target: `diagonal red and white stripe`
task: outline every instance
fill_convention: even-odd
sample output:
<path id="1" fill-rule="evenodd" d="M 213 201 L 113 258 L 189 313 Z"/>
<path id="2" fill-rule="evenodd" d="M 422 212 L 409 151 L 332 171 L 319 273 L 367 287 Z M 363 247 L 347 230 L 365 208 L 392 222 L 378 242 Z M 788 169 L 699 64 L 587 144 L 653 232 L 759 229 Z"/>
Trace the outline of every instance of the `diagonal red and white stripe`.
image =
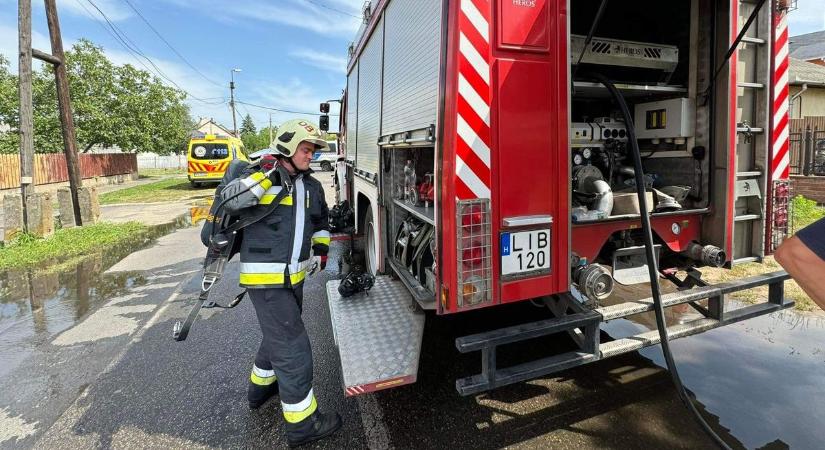
<path id="1" fill-rule="evenodd" d="M 460 200 L 483 198 L 490 199 L 491 172 L 490 167 L 491 138 L 490 117 L 491 94 L 490 47 L 490 28 L 491 8 L 489 0 L 461 0 L 459 20 L 459 57 L 456 153 L 456 195 Z"/>
<path id="2" fill-rule="evenodd" d="M 772 180 L 788 179 L 790 166 L 789 149 L 789 50 L 788 46 L 789 40 L 787 18 L 787 12 L 774 13 L 774 87 L 772 133 L 772 157 L 771 164 Z"/>

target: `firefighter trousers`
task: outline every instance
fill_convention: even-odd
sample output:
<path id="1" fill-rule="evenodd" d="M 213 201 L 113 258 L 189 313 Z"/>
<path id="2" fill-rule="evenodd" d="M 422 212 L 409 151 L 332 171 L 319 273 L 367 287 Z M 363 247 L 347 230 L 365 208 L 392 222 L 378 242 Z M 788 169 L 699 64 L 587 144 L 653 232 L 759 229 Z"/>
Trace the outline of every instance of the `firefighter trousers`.
<path id="1" fill-rule="evenodd" d="M 273 371 L 278 381 L 281 401 L 287 421 L 292 422 L 291 418 L 303 419 L 314 411 L 316 403 L 312 392 L 313 366 L 310 342 L 301 316 L 303 296 L 303 288 L 293 288 L 248 289 L 248 294 L 254 306 L 263 337 L 255 362 L 256 367 L 265 371 Z M 299 413 L 289 415 L 290 411 Z"/>

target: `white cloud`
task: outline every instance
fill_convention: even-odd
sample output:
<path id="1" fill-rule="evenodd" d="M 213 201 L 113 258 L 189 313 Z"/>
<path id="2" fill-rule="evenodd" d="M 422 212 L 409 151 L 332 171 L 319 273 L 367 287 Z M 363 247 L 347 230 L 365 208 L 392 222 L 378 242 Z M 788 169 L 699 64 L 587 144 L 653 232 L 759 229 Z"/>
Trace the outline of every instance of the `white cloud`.
<path id="1" fill-rule="evenodd" d="M 324 70 L 342 74 L 346 74 L 347 58 L 342 55 L 337 55 L 309 49 L 297 49 L 289 53 L 289 56 L 304 64 Z"/>
<path id="2" fill-rule="evenodd" d="M 16 24 L 10 26 L 5 24 L 0 23 L 0 53 L 9 60 L 11 73 L 18 73 L 18 66 L 19 36 Z M 50 53 L 51 47 L 48 36 L 42 34 L 34 30 L 32 32 L 32 47 L 36 49 Z M 38 66 L 40 61 L 34 60 L 35 70 Z"/>
<path id="3" fill-rule="evenodd" d="M 121 0 L 91 0 L 112 22 L 122 21 L 133 16 L 132 10 Z M 99 13 L 88 0 L 58 0 L 58 13 L 67 12 L 77 16 L 88 18 L 87 10 L 99 17 Z"/>

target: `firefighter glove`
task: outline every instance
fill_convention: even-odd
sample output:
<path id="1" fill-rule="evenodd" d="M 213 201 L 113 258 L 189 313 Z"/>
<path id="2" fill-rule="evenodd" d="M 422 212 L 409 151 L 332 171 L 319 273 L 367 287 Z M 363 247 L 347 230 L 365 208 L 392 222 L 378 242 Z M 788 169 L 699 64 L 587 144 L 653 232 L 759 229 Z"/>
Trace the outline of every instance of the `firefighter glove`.
<path id="1" fill-rule="evenodd" d="M 310 261 L 310 265 L 309 274 L 310 276 L 324 270 L 326 266 L 327 260 L 327 256 L 313 256 Z"/>

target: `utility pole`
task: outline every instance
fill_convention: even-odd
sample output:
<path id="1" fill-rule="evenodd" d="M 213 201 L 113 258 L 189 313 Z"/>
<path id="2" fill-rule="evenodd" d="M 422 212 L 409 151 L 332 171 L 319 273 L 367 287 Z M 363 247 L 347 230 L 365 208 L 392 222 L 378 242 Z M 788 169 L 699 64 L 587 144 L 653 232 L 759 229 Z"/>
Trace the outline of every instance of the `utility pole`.
<path id="1" fill-rule="evenodd" d="M 234 83 L 234 73 L 242 71 L 238 68 L 233 68 L 230 73 L 231 73 L 230 90 L 230 105 L 232 110 L 233 128 L 233 133 L 236 138 L 238 136 L 236 118 L 236 113 L 234 95 L 235 84 Z"/>
<path id="2" fill-rule="evenodd" d="M 52 51 L 52 55 L 43 55 L 45 60 L 52 63 L 54 67 L 59 111 L 64 145 L 64 153 L 66 157 L 70 188 L 76 225 L 82 225 L 78 193 L 78 189 L 82 187 L 82 179 L 80 174 L 76 144 L 76 136 L 72 113 L 67 73 L 59 23 L 55 0 L 45 0 L 46 12 Z"/>
<path id="3" fill-rule="evenodd" d="M 272 114 L 270 111 L 269 116 L 269 143 L 267 147 L 271 147 L 273 139 L 272 120 Z"/>
<path id="4" fill-rule="evenodd" d="M 19 0 L 19 117 L 21 184 L 21 189 L 23 216 L 23 231 L 28 233 L 28 223 L 26 211 L 27 196 L 34 194 L 33 173 L 34 160 L 33 137 L 32 73 L 31 20 L 31 0 Z"/>

